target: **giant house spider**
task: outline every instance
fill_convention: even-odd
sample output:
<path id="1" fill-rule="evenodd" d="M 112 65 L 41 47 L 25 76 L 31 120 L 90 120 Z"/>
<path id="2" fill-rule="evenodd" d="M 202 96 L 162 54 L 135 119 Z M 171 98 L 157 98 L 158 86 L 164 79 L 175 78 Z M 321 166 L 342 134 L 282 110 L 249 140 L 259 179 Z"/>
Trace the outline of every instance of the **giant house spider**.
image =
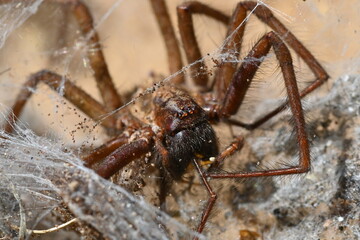
<path id="1" fill-rule="evenodd" d="M 265 6 L 252 1 L 239 2 L 231 17 L 200 2 L 191 1 L 180 4 L 177 8 L 180 35 L 192 77 L 191 81 L 201 90 L 195 95 L 186 89 L 184 76 L 179 74 L 172 78 L 169 84 L 154 88 L 152 124 L 146 124 L 125 108 L 106 117 L 100 123 L 113 138 L 83 157 L 84 164 L 105 178 L 109 178 L 131 162 L 152 151 L 154 157 L 152 161 L 158 167 L 161 177 L 159 195 L 160 205 L 165 211 L 165 202 L 171 180 L 177 181 L 181 179 L 188 166 L 193 163 L 209 196 L 196 231 L 202 233 L 217 199 L 217 193 L 211 188 L 210 179 L 237 179 L 307 173 L 310 169 L 310 152 L 301 99 L 322 85 L 330 77 L 310 52 Z M 248 172 L 244 171 L 232 172 L 216 171 L 222 164 L 225 159 L 241 149 L 244 141 L 243 136 L 236 136 L 229 146 L 223 150 L 219 150 L 217 137 L 210 123 L 223 122 L 249 129 L 255 129 L 286 108 L 290 108 L 294 121 L 294 125 L 299 153 L 299 161 L 297 165 L 283 168 L 271 169 Z M 88 52 L 87 57 L 93 70 L 95 79 L 102 98 L 102 103 L 98 102 L 79 87 L 73 84 L 69 78 L 65 79 L 63 96 L 92 119 L 96 120 L 124 105 L 124 101 L 115 88 L 102 52 L 98 36 L 93 27 L 93 19 L 86 5 L 79 1 L 67 1 L 82 33 L 91 45 L 98 46 L 97 51 Z M 201 14 L 214 19 L 227 26 L 227 40 L 223 51 L 239 53 L 243 37 L 248 12 L 252 12 L 256 17 L 273 29 L 261 37 L 241 63 L 225 62 L 219 64 L 213 79 L 205 74 L 195 74 L 205 67 L 196 37 L 192 17 L 196 14 Z M 274 51 L 284 79 L 288 101 L 251 123 L 244 123 L 230 118 L 237 113 L 259 67 L 272 47 Z M 170 70 L 172 74 L 183 68 L 179 46 L 165 4 L 164 0 L 150 0 L 166 45 Z M 13 125 L 20 115 L 34 88 L 42 81 L 56 91 L 64 77 L 50 70 L 42 70 L 30 76 L 17 97 L 4 129 L 8 132 L 13 131 Z M 302 90 L 298 89 L 290 52 L 288 46 L 306 63 L 315 76 L 315 80 Z M 206 171 L 202 166 L 202 162 L 212 160 L 211 166 Z"/>

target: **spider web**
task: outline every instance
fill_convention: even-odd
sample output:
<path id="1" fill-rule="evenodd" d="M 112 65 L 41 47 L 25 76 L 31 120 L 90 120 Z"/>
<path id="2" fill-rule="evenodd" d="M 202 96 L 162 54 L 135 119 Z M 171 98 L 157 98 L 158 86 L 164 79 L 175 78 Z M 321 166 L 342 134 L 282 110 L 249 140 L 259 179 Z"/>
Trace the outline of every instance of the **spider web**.
<path id="1" fill-rule="evenodd" d="M 70 140 L 76 139 L 75 150 L 70 150 L 68 136 L 64 136 L 74 127 L 73 119 L 61 122 L 50 120 L 46 123 L 38 119 L 27 118 L 25 113 L 24 123 L 16 127 L 17 135 L 12 137 L 0 131 L 1 161 L 0 170 L 1 204 L 0 231 L 7 236 L 20 239 L 30 237 L 25 229 L 33 229 L 55 209 L 64 202 L 75 216 L 89 224 L 106 237 L 113 239 L 163 239 L 190 238 L 194 236 L 193 232 L 147 203 L 141 198 L 135 197 L 121 187 L 99 177 L 82 165 L 81 161 L 74 153 L 82 151 L 81 146 L 86 141 L 86 146 L 103 142 L 101 136 L 92 141 L 92 135 L 98 133 L 85 133 L 82 141 L 77 132 Z M 13 61 L 3 65 L 3 70 L 11 69 L 2 74 L 1 84 L 4 89 L 17 90 L 21 87 L 21 83 L 31 73 L 54 63 L 58 64 L 55 69 L 65 75 L 70 74 L 79 85 L 84 85 L 82 78 L 90 78 L 91 74 L 84 74 L 83 71 L 89 70 L 83 52 L 92 46 L 86 46 L 81 40 L 70 46 L 59 43 L 54 48 L 38 49 L 22 53 L 24 62 L 19 68 Z M 14 47 L 5 45 L 5 40 L 33 14 L 44 11 L 38 8 L 42 1 L 27 1 L 26 4 L 13 2 L 1 6 L 2 23 L 0 44 L 14 51 Z M 146 57 L 146 50 L 141 49 L 142 52 L 131 53 L 137 67 L 130 71 L 129 75 L 121 76 L 117 73 L 113 74 L 114 79 L 137 79 L 142 82 L 149 69 L 159 72 L 166 72 L 166 62 L 157 63 L 155 68 L 153 58 Z M 201 18 L 195 27 L 200 30 L 199 37 L 201 42 L 211 35 L 210 42 L 203 52 L 211 52 L 203 60 L 211 66 L 213 59 L 225 59 L 220 53 L 225 41 L 217 41 L 212 32 L 208 32 L 202 23 L 208 23 L 208 19 Z M 344 44 L 341 56 L 345 58 L 330 63 L 333 78 L 343 73 L 335 72 L 340 68 L 346 67 L 348 73 L 358 73 L 359 56 L 355 55 L 351 60 L 343 60 L 349 57 L 349 52 L 353 43 L 349 41 Z M 49 108 L 40 114 L 42 119 L 50 113 L 56 118 L 57 105 L 69 112 L 61 103 L 58 96 L 41 87 L 34 92 L 50 97 Z M 123 43 L 112 43 L 117 39 L 137 39 L 136 35 L 122 30 L 120 34 L 111 31 L 102 38 L 105 49 L 113 45 L 123 45 Z M 127 8 L 121 4 L 131 1 L 117 1 L 108 6 L 107 10 L 99 13 L 96 23 L 96 28 L 101 28 L 102 23 L 115 15 L 116 8 Z M 332 15 L 334 8 L 327 11 L 314 5 L 306 10 L 320 15 L 319 21 L 330 21 L 320 14 Z M 321 32 L 335 26 L 338 30 L 342 26 L 331 18 L 331 23 L 326 24 L 324 28 L 315 31 L 316 38 L 322 39 Z M 269 5 L 280 16 L 281 20 L 290 23 L 297 20 Z M 40 131 L 45 126 L 60 125 L 61 133 L 52 133 L 53 127 Z M 177 74 L 190 75 L 188 65 Z M 131 89 L 126 82 L 118 85 L 119 89 Z M 259 33 L 249 33 L 248 38 L 259 39 Z M 59 7 L 50 7 L 50 13 L 57 15 Z M 46 136 L 38 137 L 27 125 Z M 8 106 L 13 102 L 13 98 L 9 97 L 4 102 Z M 35 58 L 40 58 L 36 65 L 28 63 Z M 133 97 L 125 107 L 139 99 Z M 308 24 L 306 16 L 299 25 Z M 164 79 L 165 83 L 176 75 L 172 75 Z M 332 45 L 328 42 L 322 42 L 329 49 Z M 33 101 L 43 105 L 41 98 Z M 3 55 L 13 55 L 5 49 Z M 132 7 L 140 7 L 140 4 L 132 3 Z M 113 56 L 109 56 L 108 62 L 112 63 Z M 24 35 L 31 28 L 26 26 Z M 248 49 L 244 50 L 246 54 L 251 47 L 250 43 Z M 132 16 L 123 13 L 124 18 Z M 41 40 L 39 46 L 47 43 Z M 160 59 L 167 60 L 164 54 Z M 141 65 L 144 70 L 137 71 Z M 135 49 L 143 43 L 137 43 Z M 119 54 L 123 54 L 126 50 L 121 50 Z M 38 126 L 31 125 L 38 121 Z M 3 106 L 3 111 L 6 112 L 7 108 Z M 346 21 L 343 16 L 340 21 Z M 131 24 L 122 19 L 127 25 Z M 321 53 L 327 51 L 317 50 Z M 358 25 L 355 30 L 360 30 Z M 170 4 L 169 9 L 174 8 Z M 215 25 L 217 30 L 221 28 Z M 153 90 L 148 88 L 149 93 Z"/>

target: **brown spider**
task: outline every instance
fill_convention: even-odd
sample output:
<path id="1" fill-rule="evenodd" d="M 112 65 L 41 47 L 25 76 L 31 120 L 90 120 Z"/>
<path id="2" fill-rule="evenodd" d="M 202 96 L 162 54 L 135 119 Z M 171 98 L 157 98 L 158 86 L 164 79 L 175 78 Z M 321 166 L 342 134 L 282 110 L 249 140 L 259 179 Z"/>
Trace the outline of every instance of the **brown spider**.
<path id="1" fill-rule="evenodd" d="M 206 189 L 210 196 L 196 231 L 202 233 L 217 198 L 209 182 L 211 178 L 247 178 L 305 173 L 310 170 L 309 140 L 306 133 L 301 98 L 313 91 L 328 79 L 328 74 L 313 56 L 293 34 L 280 22 L 276 19 L 268 8 L 251 1 L 239 2 L 231 18 L 217 10 L 195 1 L 181 3 L 177 9 L 180 34 L 194 83 L 204 91 L 197 94 L 193 99 L 187 91 L 183 90 L 185 81 L 183 75 L 176 75 L 171 81 L 170 85 L 154 87 L 153 112 L 153 121 L 149 124 L 145 124 L 125 108 L 121 112 L 110 114 L 100 123 L 108 132 L 115 137 L 83 158 L 87 166 L 93 169 L 102 177 L 109 178 L 129 163 L 150 152 L 154 154 L 154 160 L 162 175 L 159 195 L 161 206 L 164 206 L 169 185 L 168 179 L 180 180 L 189 164 L 193 163 Z M 225 158 L 240 150 L 243 144 L 243 139 L 240 135 L 223 151 L 219 151 L 217 138 L 210 122 L 216 123 L 220 121 L 250 129 L 256 128 L 289 106 L 294 118 L 295 131 L 299 150 L 299 165 L 284 168 L 249 172 L 221 172 L 213 171 L 216 167 L 220 166 Z M 124 104 L 111 79 L 101 48 L 98 36 L 94 30 L 92 17 L 86 6 L 81 1 L 68 1 L 70 7 L 78 23 L 82 33 L 91 45 L 98 46 L 98 51 L 90 51 L 87 55 L 104 104 L 98 102 L 69 80 L 53 72 L 45 70 L 33 74 L 25 84 L 12 107 L 13 113 L 9 115 L 5 130 L 11 133 L 15 122 L 32 93 L 29 89 L 35 88 L 39 82 L 44 82 L 55 90 L 64 83 L 64 97 L 94 120 L 120 107 Z M 274 30 L 261 37 L 240 65 L 231 62 L 217 63 L 218 68 L 210 88 L 208 88 L 209 77 L 205 74 L 196 74 L 206 68 L 196 40 L 192 20 L 192 14 L 202 14 L 215 19 L 228 26 L 227 40 L 223 51 L 239 53 L 245 28 L 245 21 L 249 10 Z M 230 119 L 239 109 L 255 74 L 271 47 L 273 48 L 282 72 L 287 93 L 287 102 L 250 124 Z M 165 4 L 163 0 L 150 0 L 166 44 L 171 74 L 182 68 L 181 55 Z M 298 89 L 288 44 L 306 63 L 317 78 L 300 92 Z M 214 161 L 207 171 L 203 170 L 199 161 Z"/>

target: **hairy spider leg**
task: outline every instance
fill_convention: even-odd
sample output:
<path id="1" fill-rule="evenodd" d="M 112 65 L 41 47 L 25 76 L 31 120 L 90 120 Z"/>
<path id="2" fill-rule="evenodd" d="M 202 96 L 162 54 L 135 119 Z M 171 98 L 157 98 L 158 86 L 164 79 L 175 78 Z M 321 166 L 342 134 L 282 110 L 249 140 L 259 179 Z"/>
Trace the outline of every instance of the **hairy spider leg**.
<path id="1" fill-rule="evenodd" d="M 194 165 L 199 174 L 202 181 L 207 191 L 210 196 L 204 211 L 201 217 L 200 223 L 198 227 L 197 228 L 197 232 L 201 233 L 202 232 L 204 228 L 217 199 L 217 194 L 213 191 L 207 178 L 204 174 L 201 168 L 196 159 L 194 159 L 193 162 Z M 244 142 L 244 138 L 241 136 L 237 137 L 235 137 L 234 141 L 219 154 L 214 162 L 208 170 L 209 171 L 210 171 L 214 168 L 216 168 L 222 163 L 224 159 L 234 154 L 235 153 L 240 151 L 243 146 Z M 195 235 L 194 240 L 198 239 Z"/>
<path id="2" fill-rule="evenodd" d="M 200 175 L 200 177 L 206 189 L 209 194 L 209 198 L 206 206 L 201 218 L 200 223 L 197 228 L 197 232 L 201 233 L 203 230 L 207 221 L 214 206 L 217 199 L 217 195 L 212 189 L 201 168 L 195 159 L 194 158 L 193 163 L 196 169 Z M 196 237 L 194 237 L 194 240 L 199 239 Z"/>
<path id="3" fill-rule="evenodd" d="M 217 168 L 222 165 L 225 159 L 240 151 L 242 148 L 244 144 L 244 137 L 242 136 L 236 136 L 232 142 L 216 157 L 208 170 L 208 171 L 212 171 L 210 170 Z"/>
<path id="4" fill-rule="evenodd" d="M 281 39 L 273 32 L 269 32 L 260 39 L 247 56 L 236 73 L 229 87 L 222 105 L 220 109 L 220 114 L 223 118 L 227 118 L 236 113 L 241 105 L 246 93 L 249 88 L 252 79 L 259 67 L 263 59 L 263 57 L 267 55 L 272 46 L 282 71 L 288 98 L 289 106 L 294 118 L 294 125 L 299 145 L 300 153 L 299 166 L 283 169 L 269 170 L 249 173 L 229 174 L 222 175 L 222 177 L 234 177 L 238 178 L 245 177 L 268 176 L 303 173 L 310 170 L 310 156 L 308 139 L 305 128 L 305 123 L 301 100 L 292 63 L 292 59 L 289 50 Z M 215 174 L 209 174 L 208 176 L 215 178 L 220 177 Z"/>
<path id="5" fill-rule="evenodd" d="M 225 55 L 231 52 L 231 59 L 238 59 L 241 51 L 242 40 L 243 38 L 245 27 L 244 21 L 246 17 L 246 11 L 243 11 L 242 7 L 238 4 L 234 11 L 229 24 L 227 33 L 225 43 L 222 47 L 221 51 L 221 55 L 227 56 Z M 213 84 L 216 96 L 220 100 L 224 99 L 224 97 L 227 88 L 237 68 L 237 61 L 225 61 L 220 63 L 218 70 L 216 72 Z"/>
<path id="6" fill-rule="evenodd" d="M 196 85 L 201 87 L 206 88 L 208 81 L 208 77 L 206 73 L 200 73 L 206 68 L 204 63 L 205 62 L 201 61 L 202 55 L 198 44 L 196 39 L 195 34 L 192 16 L 194 14 L 203 14 L 207 16 L 215 19 L 221 22 L 226 25 L 228 24 L 230 18 L 226 15 L 217 10 L 210 7 L 204 4 L 194 1 L 185 2 L 177 7 L 178 23 L 179 30 L 181 37 L 187 60 L 189 64 L 193 64 L 190 68 L 191 77 Z M 196 63 L 196 61 L 200 61 Z"/>
<path id="7" fill-rule="evenodd" d="M 150 0 L 151 5 L 162 35 L 165 45 L 167 53 L 170 74 L 173 74 L 181 70 L 183 66 L 182 62 L 180 49 L 178 43 L 175 33 L 167 8 L 166 4 L 164 0 Z M 185 82 L 184 75 L 182 73 L 175 76 L 170 81 L 175 84 L 181 84 Z"/>
<path id="8" fill-rule="evenodd" d="M 198 232 L 202 231 L 211 212 L 216 200 L 216 194 L 212 191 L 207 178 L 217 178 L 221 179 L 230 178 L 240 178 L 259 177 L 280 175 L 297 174 L 304 173 L 310 170 L 310 155 L 308 139 L 305 128 L 305 123 L 304 116 L 301 104 L 300 96 L 292 63 L 291 53 L 283 41 L 273 32 L 269 32 L 260 39 L 250 52 L 235 74 L 233 79 L 230 84 L 226 93 L 224 101 L 219 111 L 222 118 L 227 118 L 237 112 L 248 89 L 252 79 L 263 60 L 263 57 L 267 55 L 271 47 L 273 47 L 282 71 L 289 101 L 290 108 L 294 117 L 295 129 L 300 150 L 299 155 L 299 165 L 281 169 L 263 170 L 250 172 L 218 173 L 209 171 L 205 173 L 194 160 L 194 163 L 210 196 L 206 207 L 202 215 L 201 221 L 198 227 Z"/>
<path id="9" fill-rule="evenodd" d="M 109 178 L 132 161 L 138 158 L 151 151 L 153 144 L 153 132 L 149 129 L 145 129 L 146 131 L 142 136 L 142 138 L 133 141 L 122 145 L 101 161 L 91 165 L 91 167 L 96 173 L 105 178 Z"/>
<path id="10" fill-rule="evenodd" d="M 315 79 L 313 82 L 300 92 L 300 97 L 302 98 L 322 85 L 329 77 L 329 76 L 325 70 L 305 46 L 281 23 L 266 6 L 250 1 L 246 1 L 242 2 L 239 2 L 234 14 L 238 14 L 238 16 L 233 15 L 233 19 L 236 19 L 237 23 L 244 23 L 231 38 L 228 44 L 230 44 L 236 39 L 241 44 L 241 39 L 237 39 L 239 36 L 243 36 L 243 32 L 245 31 L 245 26 L 246 22 L 244 20 L 246 16 L 246 12 L 249 11 L 253 12 L 260 20 L 272 28 L 274 32 L 298 54 L 304 61 L 315 75 Z M 248 124 L 232 120 L 231 123 L 244 127 L 248 129 L 253 129 L 261 125 L 271 118 L 285 109 L 289 102 L 286 102 L 252 123 Z M 216 88 L 221 100 L 224 97 L 232 77 L 229 75 L 224 76 L 216 76 Z M 223 50 L 228 50 L 228 46 Z"/>
<path id="11" fill-rule="evenodd" d="M 121 146 L 127 143 L 128 143 L 129 137 L 132 133 L 125 132 L 114 138 L 110 139 L 109 141 L 93 150 L 85 155 L 84 155 L 80 158 L 85 162 L 86 166 L 92 167 L 90 166 L 100 161 L 113 152 Z"/>
<path id="12" fill-rule="evenodd" d="M 160 166 L 159 173 L 159 178 L 158 183 L 159 181 L 159 195 L 158 193 L 159 203 L 160 209 L 165 212 L 166 212 L 166 198 L 169 191 L 170 185 L 171 187 L 172 180 L 169 176 L 165 169 L 165 166 L 169 166 L 169 153 L 166 149 L 162 143 L 162 137 L 157 137 L 155 140 L 155 146 L 156 150 L 161 157 L 162 161 L 162 166 Z"/>
<path id="13" fill-rule="evenodd" d="M 111 77 L 102 51 L 102 47 L 97 33 L 95 30 L 93 23 L 93 19 L 89 10 L 87 6 L 80 1 L 70 1 L 70 6 L 73 13 L 78 23 L 83 36 L 87 41 L 88 46 L 92 48 L 88 50 L 87 55 L 90 65 L 94 72 L 94 77 L 96 81 L 99 90 L 105 107 L 107 111 L 111 111 L 116 109 L 123 105 L 121 98 L 117 92 L 114 85 Z"/>
<path id="14" fill-rule="evenodd" d="M 59 83 L 64 79 L 65 87 L 65 98 L 66 98 L 90 117 L 95 120 L 106 113 L 115 109 L 122 105 L 121 97 L 117 92 L 112 81 L 102 50 L 98 35 L 93 26 L 93 19 L 87 6 L 80 1 L 72 1 L 64 3 L 60 1 L 59 2 L 63 4 L 69 4 L 72 11 L 80 27 L 82 34 L 89 44 L 93 49 L 87 51 L 87 57 L 94 72 L 94 77 L 103 100 L 103 105 L 98 102 L 80 88 L 76 86 L 65 78 L 53 72 L 45 70 L 39 72 L 32 75 L 24 85 L 21 91 L 18 95 L 12 108 L 13 113 L 8 116 L 8 121 L 5 127 L 6 132 L 11 132 L 13 129 L 13 125 L 20 115 L 25 104 L 32 94 L 32 91 L 39 82 L 45 82 L 56 91 L 59 86 Z M 124 126 L 118 126 L 113 116 L 109 116 L 100 124 L 110 130 L 114 130 Z M 122 112 L 122 118 L 126 118 L 131 119 L 132 123 L 139 122 L 127 111 Z"/>
<path id="15" fill-rule="evenodd" d="M 12 132 L 14 124 L 19 117 L 26 103 L 29 99 L 33 93 L 38 83 L 41 82 L 45 83 L 54 90 L 57 91 L 63 82 L 64 89 L 63 96 L 91 118 L 97 120 L 101 116 L 107 113 L 104 106 L 93 98 L 80 88 L 75 85 L 70 81 L 62 76 L 47 70 L 43 70 L 32 75 L 29 78 L 25 83 L 17 97 L 15 102 L 12 107 L 12 112 L 8 115 L 6 124 L 4 128 L 6 132 Z M 100 123 L 106 128 L 111 129 L 115 128 L 115 118 L 112 117 L 114 116 L 110 116 Z"/>
<path id="16" fill-rule="evenodd" d="M 267 7 L 251 1 L 239 2 L 231 18 L 217 10 L 206 5 L 195 1 L 180 4 L 177 9 L 178 15 L 179 29 L 185 52 L 189 63 L 197 62 L 202 56 L 195 35 L 192 17 L 192 14 L 203 14 L 213 18 L 225 24 L 229 24 L 227 36 L 229 37 L 223 49 L 223 53 L 229 52 L 233 52 L 237 55 L 239 54 L 246 23 L 246 12 L 251 11 L 262 21 L 273 29 L 305 62 L 309 67 L 315 76 L 315 80 L 304 89 L 300 93 L 301 98 L 313 91 L 324 83 L 329 77 L 325 70 L 309 51 L 272 13 Z M 237 63 L 226 62 L 222 64 L 216 74 L 214 82 L 218 98 L 223 99 L 233 75 L 236 70 Z M 266 114 L 261 118 L 250 124 L 229 120 L 234 124 L 250 129 L 254 129 L 285 109 L 288 103 L 285 103 L 272 111 Z M 194 81 L 197 85 L 205 87 L 208 81 L 206 74 L 198 74 L 206 67 L 202 60 L 190 67 L 190 71 Z M 234 30 L 237 30 L 236 34 L 232 34 Z M 243 25 L 238 29 L 239 24 Z"/>

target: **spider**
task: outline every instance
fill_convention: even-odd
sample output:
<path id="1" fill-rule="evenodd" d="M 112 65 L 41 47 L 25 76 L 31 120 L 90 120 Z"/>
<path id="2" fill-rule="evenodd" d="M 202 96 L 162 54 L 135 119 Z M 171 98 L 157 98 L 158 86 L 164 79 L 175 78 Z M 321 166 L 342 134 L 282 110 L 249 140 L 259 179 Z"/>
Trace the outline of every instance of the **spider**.
<path id="1" fill-rule="evenodd" d="M 128 164 L 150 152 L 162 176 L 159 193 L 160 204 L 164 206 L 170 180 L 180 180 L 189 165 L 193 163 L 209 196 L 196 231 L 202 233 L 217 199 L 217 194 L 212 190 L 210 179 L 248 178 L 306 173 L 310 170 L 310 158 L 309 141 L 305 129 L 305 122 L 301 99 L 323 84 L 329 77 L 325 70 L 304 45 L 263 5 L 250 1 L 239 2 L 231 17 L 201 2 L 191 1 L 182 3 L 177 8 L 179 30 L 186 57 L 189 64 L 193 83 L 202 90 L 194 95 L 185 89 L 185 79 L 183 75 L 176 75 L 169 84 L 154 87 L 152 122 L 148 123 L 143 122 L 125 108 L 120 112 L 108 114 L 124 105 L 123 100 L 115 88 L 102 52 L 97 33 L 94 29 L 92 17 L 86 5 L 79 1 L 69 1 L 63 4 L 68 4 L 78 23 L 80 30 L 90 45 L 97 46 L 97 51 L 89 51 L 87 54 L 103 103 L 97 101 L 65 77 L 48 70 L 42 70 L 30 76 L 18 96 L 9 115 L 5 130 L 11 133 L 14 123 L 33 92 L 28 89 L 33 89 L 41 82 L 45 83 L 55 90 L 64 84 L 63 96 L 92 119 L 99 120 L 100 116 L 109 115 L 99 122 L 113 138 L 83 157 L 85 164 L 104 178 L 109 178 Z M 283 110 L 290 107 L 294 120 L 294 125 L 299 151 L 299 161 L 297 166 L 248 172 L 220 172 L 215 170 L 223 164 L 225 158 L 239 151 L 243 145 L 245 139 L 241 136 L 236 136 L 229 146 L 220 152 L 216 135 L 210 123 L 224 122 L 251 130 L 258 127 Z M 227 62 L 219 63 L 211 85 L 207 74 L 196 74 L 206 67 L 195 36 L 192 15 L 203 14 L 220 22 L 228 27 L 227 38 L 223 53 L 235 52 L 237 58 L 240 51 L 248 11 L 252 13 L 273 30 L 261 37 L 241 63 Z M 264 58 L 272 47 L 282 72 L 287 94 L 287 101 L 252 123 L 244 123 L 230 118 L 238 112 L 253 78 Z M 168 55 L 170 72 L 175 73 L 183 67 L 179 46 L 165 4 L 164 0 L 150 0 L 165 42 Z M 292 58 L 288 46 L 292 48 L 309 67 L 315 76 L 315 80 L 299 92 L 292 62 Z M 201 163 L 209 160 L 213 163 L 206 171 Z"/>

